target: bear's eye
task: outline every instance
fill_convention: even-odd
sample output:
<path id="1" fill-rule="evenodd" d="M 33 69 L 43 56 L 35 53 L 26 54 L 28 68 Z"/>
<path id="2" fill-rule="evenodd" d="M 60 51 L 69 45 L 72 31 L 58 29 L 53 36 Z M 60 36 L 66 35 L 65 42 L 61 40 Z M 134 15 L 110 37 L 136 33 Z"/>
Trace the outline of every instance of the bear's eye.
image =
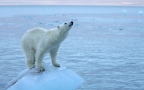
<path id="1" fill-rule="evenodd" d="M 66 25 L 68 23 L 63 23 Z"/>

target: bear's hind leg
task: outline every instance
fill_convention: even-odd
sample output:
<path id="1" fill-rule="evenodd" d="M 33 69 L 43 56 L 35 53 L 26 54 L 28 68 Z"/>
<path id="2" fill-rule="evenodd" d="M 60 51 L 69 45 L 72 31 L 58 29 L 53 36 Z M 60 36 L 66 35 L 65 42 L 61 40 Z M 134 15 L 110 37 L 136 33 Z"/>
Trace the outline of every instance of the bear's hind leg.
<path id="1" fill-rule="evenodd" d="M 43 62 L 44 52 L 38 51 L 36 53 L 35 61 L 35 65 L 37 69 L 41 72 L 41 71 L 45 71 L 45 70 L 42 64 Z"/>
<path id="2" fill-rule="evenodd" d="M 33 50 L 30 51 L 25 53 L 26 55 L 26 64 L 29 69 L 33 68 L 35 65 L 35 51 Z"/>
<path id="3" fill-rule="evenodd" d="M 30 69 L 34 67 L 34 60 L 31 60 L 35 58 L 32 58 L 30 59 L 27 59 L 26 62 L 28 68 Z M 31 57 L 30 55 L 29 57 Z"/>

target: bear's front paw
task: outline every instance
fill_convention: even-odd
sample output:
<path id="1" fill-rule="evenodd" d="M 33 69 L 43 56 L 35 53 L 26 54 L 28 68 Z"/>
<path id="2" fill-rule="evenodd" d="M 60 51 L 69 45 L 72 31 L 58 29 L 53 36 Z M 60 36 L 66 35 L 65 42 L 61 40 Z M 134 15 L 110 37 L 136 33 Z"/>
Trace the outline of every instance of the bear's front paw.
<path id="1" fill-rule="evenodd" d="M 37 68 L 39 72 L 45 71 L 44 67 L 41 65 L 37 65 L 36 68 Z"/>
<path id="2" fill-rule="evenodd" d="M 60 67 L 60 64 L 56 63 L 53 63 L 53 66 L 58 67 Z"/>

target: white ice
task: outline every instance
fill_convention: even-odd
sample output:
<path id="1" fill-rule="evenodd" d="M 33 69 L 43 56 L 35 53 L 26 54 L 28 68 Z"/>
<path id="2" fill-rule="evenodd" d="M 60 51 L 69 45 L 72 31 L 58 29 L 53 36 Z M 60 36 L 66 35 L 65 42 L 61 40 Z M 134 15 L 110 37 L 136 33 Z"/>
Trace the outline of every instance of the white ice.
<path id="1" fill-rule="evenodd" d="M 79 76 L 79 75 L 62 65 L 61 66 L 60 68 L 53 67 L 52 65 L 47 65 L 47 63 L 44 63 L 45 71 L 40 73 L 37 73 L 37 70 L 35 68 L 31 70 L 26 69 L 21 72 L 20 73 L 17 77 L 12 80 L 7 86 L 8 87 L 10 87 L 6 90 L 74 90 L 85 81 Z"/>
<path id="2" fill-rule="evenodd" d="M 143 14 L 143 11 L 140 10 L 138 13 L 139 14 Z"/>
<path id="3" fill-rule="evenodd" d="M 122 10 L 123 14 L 127 14 L 128 12 L 128 11 L 124 9 Z"/>

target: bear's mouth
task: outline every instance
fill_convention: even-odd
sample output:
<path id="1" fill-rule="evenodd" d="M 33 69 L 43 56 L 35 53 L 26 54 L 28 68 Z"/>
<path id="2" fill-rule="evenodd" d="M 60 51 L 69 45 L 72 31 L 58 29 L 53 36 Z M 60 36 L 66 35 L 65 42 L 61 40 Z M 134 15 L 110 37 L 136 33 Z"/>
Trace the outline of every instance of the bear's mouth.
<path id="1" fill-rule="evenodd" d="M 69 26 L 70 28 L 73 24 L 73 21 L 71 21 Z"/>

